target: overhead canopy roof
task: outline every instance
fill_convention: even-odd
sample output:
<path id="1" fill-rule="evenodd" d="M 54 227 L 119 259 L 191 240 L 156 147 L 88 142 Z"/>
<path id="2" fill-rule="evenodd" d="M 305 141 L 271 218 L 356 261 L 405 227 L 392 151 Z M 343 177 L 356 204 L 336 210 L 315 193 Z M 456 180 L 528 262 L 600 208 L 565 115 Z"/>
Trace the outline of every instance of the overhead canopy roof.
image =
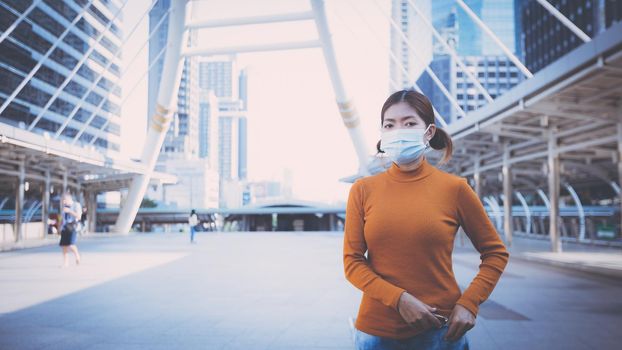
<path id="1" fill-rule="evenodd" d="M 30 181 L 45 181 L 48 170 L 53 183 L 62 184 L 63 174 L 67 172 L 69 185 L 76 186 L 78 182 L 92 190 L 104 191 L 117 190 L 128 186 L 132 174 L 145 174 L 145 169 L 141 163 L 124 157 L 118 152 L 103 153 L 101 149 L 93 147 L 83 147 L 47 137 L 2 123 L 0 123 L 0 175 L 9 178 L 14 178 L 19 175 L 19 165 L 23 160 L 25 167 L 26 179 Z M 176 176 L 156 172 L 152 174 L 153 182 L 176 183 Z M 13 187 L 13 181 L 2 180 L 0 184 L 0 190 L 6 191 Z"/>
<path id="2" fill-rule="evenodd" d="M 582 45 L 488 104 L 470 113 L 447 127 L 454 143 L 454 159 L 444 168 L 463 177 L 473 175 L 476 161 L 480 161 L 480 171 L 488 171 L 490 190 L 500 189 L 499 175 L 505 147 L 511 151 L 510 160 L 513 172 L 517 175 L 514 182 L 515 186 L 535 189 L 546 184 L 545 167 L 548 143 L 551 136 L 558 139 L 558 150 L 562 164 L 562 180 L 570 183 L 587 180 L 618 182 L 617 177 L 618 144 L 622 130 L 618 131 L 618 125 L 622 120 L 622 23 L 618 23 L 589 42 Z M 434 152 L 434 157 L 438 158 L 438 153 Z"/>

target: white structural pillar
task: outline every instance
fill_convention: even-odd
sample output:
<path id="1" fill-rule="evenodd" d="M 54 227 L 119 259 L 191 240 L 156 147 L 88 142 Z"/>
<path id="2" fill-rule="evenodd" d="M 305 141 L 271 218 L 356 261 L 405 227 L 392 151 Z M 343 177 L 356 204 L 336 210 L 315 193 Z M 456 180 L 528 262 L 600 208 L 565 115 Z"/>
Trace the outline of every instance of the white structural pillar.
<path id="1" fill-rule="evenodd" d="M 16 192 L 15 213 L 15 226 L 14 230 L 15 234 L 15 242 L 20 242 L 23 238 L 23 228 L 22 221 L 24 200 L 25 184 L 25 162 L 22 158 L 19 163 L 18 170 L 18 179 Z"/>
<path id="2" fill-rule="evenodd" d="M 482 198 L 481 187 L 481 179 L 480 164 L 480 160 L 479 156 L 478 156 L 475 161 L 474 166 L 474 175 L 473 173 L 474 178 L 474 182 L 475 192 L 480 199 Z"/>
<path id="3" fill-rule="evenodd" d="M 512 175 L 510 167 L 510 158 L 511 154 L 509 149 L 506 146 L 504 151 L 503 158 L 502 174 L 503 178 L 503 188 L 504 198 L 503 202 L 504 208 L 504 233 L 506 242 L 510 247 L 512 244 L 513 227 L 512 206 L 512 197 L 513 192 L 512 185 Z"/>
<path id="4" fill-rule="evenodd" d="M 42 218 L 43 234 L 42 232 L 43 237 L 46 237 L 48 230 L 48 221 L 50 201 L 50 197 L 51 177 L 49 169 L 48 171 L 45 171 L 45 179 L 42 194 Z"/>
<path id="5" fill-rule="evenodd" d="M 559 236 L 559 202 L 560 174 L 559 155 L 557 149 L 557 145 L 558 141 L 553 132 L 549 132 L 548 149 L 548 169 L 549 205 L 549 233 L 551 244 L 551 248 L 552 252 L 562 252 L 561 240 Z"/>
<path id="6" fill-rule="evenodd" d="M 91 233 L 96 231 L 96 221 L 97 215 L 96 217 L 97 203 L 97 192 L 93 191 L 85 191 L 85 202 L 87 210 L 87 232 Z"/>
<path id="7" fill-rule="evenodd" d="M 145 174 L 135 175 L 129 188 L 125 202 L 121 209 L 116 222 L 115 230 L 120 233 L 128 234 L 145 193 L 167 131 L 173 116 L 173 111 L 177 103 L 177 93 L 183 68 L 182 51 L 186 45 L 185 25 L 187 0 L 172 0 L 167 37 L 167 47 L 163 64 L 162 79 L 160 83 L 158 94 L 158 102 L 151 120 L 141 158 L 145 170 Z"/>
<path id="8" fill-rule="evenodd" d="M 369 175 L 367 167 L 370 160 L 368 149 L 360 125 L 360 119 L 353 103 L 347 96 L 339 71 L 335 55 L 331 36 L 326 18 L 325 9 L 323 0 L 310 0 L 316 24 L 323 50 L 323 54 L 335 93 L 337 102 L 344 124 L 348 130 L 359 160 L 359 174 L 364 175 Z"/>

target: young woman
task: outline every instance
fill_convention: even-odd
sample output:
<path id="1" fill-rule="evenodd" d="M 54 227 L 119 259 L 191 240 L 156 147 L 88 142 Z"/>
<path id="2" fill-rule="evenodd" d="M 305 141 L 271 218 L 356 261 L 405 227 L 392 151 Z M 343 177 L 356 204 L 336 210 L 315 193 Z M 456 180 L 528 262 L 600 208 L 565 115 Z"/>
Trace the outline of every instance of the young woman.
<path id="1" fill-rule="evenodd" d="M 434 124 L 434 115 L 431 103 L 425 96 L 414 91 L 406 90 L 391 94 L 381 109 L 382 131 L 378 149 L 392 161 L 391 167 L 385 172 L 356 181 L 351 188 L 346 211 L 344 246 L 344 266 L 347 279 L 356 287 L 364 292 L 356 321 L 355 341 L 357 349 L 468 349 L 467 331 L 474 327 L 479 305 L 489 297 L 509 260 L 509 253 L 489 219 L 481 202 L 464 178 L 443 172 L 428 162 L 423 153 L 429 147 L 444 151 L 443 163 L 451 158 L 452 143 L 448 134 Z M 478 274 L 462 294 L 452 270 L 452 251 L 457 230 L 461 225 L 482 258 Z"/>
<path id="2" fill-rule="evenodd" d="M 68 266 L 68 251 L 71 250 L 75 257 L 77 266 L 80 264 L 80 255 L 76 246 L 77 234 L 77 223 L 81 215 L 81 205 L 73 200 L 72 195 L 66 192 L 63 196 L 62 221 L 61 228 L 61 238 L 59 244 L 61 246 L 63 254 L 63 263 L 62 267 L 64 268 Z"/>

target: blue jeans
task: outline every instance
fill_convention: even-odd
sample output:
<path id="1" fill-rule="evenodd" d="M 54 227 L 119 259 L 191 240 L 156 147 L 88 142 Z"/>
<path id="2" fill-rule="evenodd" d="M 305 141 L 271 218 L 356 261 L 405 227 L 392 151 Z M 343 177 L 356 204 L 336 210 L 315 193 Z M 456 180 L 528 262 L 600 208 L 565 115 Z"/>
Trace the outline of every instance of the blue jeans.
<path id="1" fill-rule="evenodd" d="M 194 226 L 190 226 L 190 241 L 193 242 L 194 242 L 195 235 L 196 231 L 196 228 Z"/>
<path id="2" fill-rule="evenodd" d="M 434 328 L 410 338 L 402 339 L 395 339 L 370 335 L 355 328 L 355 348 L 358 350 L 447 350 L 469 350 L 469 344 L 466 334 L 454 342 L 447 341 L 443 339 L 448 329 L 447 324 L 438 329 Z"/>

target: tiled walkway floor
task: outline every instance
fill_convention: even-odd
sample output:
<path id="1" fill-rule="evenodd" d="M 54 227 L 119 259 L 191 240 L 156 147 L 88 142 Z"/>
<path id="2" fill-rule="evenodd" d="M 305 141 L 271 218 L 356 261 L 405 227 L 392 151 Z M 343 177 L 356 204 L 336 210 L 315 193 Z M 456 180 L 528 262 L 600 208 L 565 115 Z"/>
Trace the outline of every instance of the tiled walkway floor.
<path id="1" fill-rule="evenodd" d="M 199 244 L 190 245 L 185 234 L 150 234 L 82 240 L 79 244 L 83 255 L 83 264 L 60 269 L 61 257 L 57 246 L 48 246 L 0 254 L 0 349 L 353 349 L 348 319 L 356 314 L 360 293 L 344 279 L 341 254 L 342 233 L 220 233 L 199 235 Z M 615 349 L 622 341 L 622 281 L 577 273 L 532 262 L 511 259 L 506 272 L 488 301 L 482 305 L 476 327 L 467 334 L 473 349 Z M 454 256 L 454 270 L 461 288 L 466 287 L 477 271 L 480 255 L 471 248 L 457 247 Z"/>

